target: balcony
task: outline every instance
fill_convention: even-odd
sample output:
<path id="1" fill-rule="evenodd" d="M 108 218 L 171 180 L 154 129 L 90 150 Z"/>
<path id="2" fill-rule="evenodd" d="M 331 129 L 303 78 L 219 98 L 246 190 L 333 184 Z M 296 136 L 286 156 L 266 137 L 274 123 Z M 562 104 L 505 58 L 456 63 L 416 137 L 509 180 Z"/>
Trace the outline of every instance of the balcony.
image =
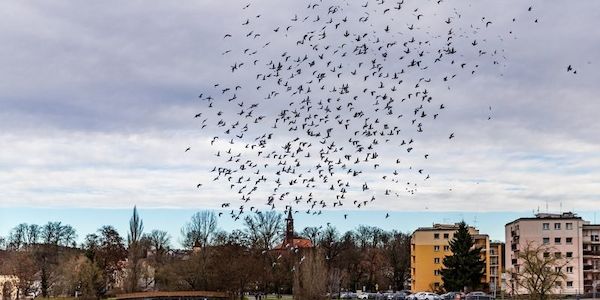
<path id="1" fill-rule="evenodd" d="M 584 250 L 583 253 L 584 256 L 600 256 L 600 251 L 586 250 Z"/>
<path id="2" fill-rule="evenodd" d="M 588 264 L 583 266 L 583 270 L 587 272 L 595 272 L 593 273 L 599 272 L 600 274 L 600 266 L 590 265 Z"/>

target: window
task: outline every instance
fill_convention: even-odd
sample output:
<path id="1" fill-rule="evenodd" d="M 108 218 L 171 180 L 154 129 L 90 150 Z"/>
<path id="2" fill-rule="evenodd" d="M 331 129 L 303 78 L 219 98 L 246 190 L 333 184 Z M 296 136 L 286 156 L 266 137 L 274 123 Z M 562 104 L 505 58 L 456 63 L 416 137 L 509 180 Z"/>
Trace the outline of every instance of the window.
<path id="1" fill-rule="evenodd" d="M 566 229 L 568 230 L 572 230 L 573 228 L 573 223 L 566 223 L 565 226 L 566 224 Z"/>
<path id="2" fill-rule="evenodd" d="M 566 244 L 572 244 L 572 242 L 573 238 L 571 237 L 567 237 L 566 240 Z"/>
<path id="3" fill-rule="evenodd" d="M 566 284 L 566 286 L 572 288 L 573 286 L 573 281 L 567 281 Z"/>
<path id="4" fill-rule="evenodd" d="M 440 246 L 436 245 L 434 247 L 434 251 L 437 252 L 440 250 Z"/>
<path id="5" fill-rule="evenodd" d="M 434 262 L 435 264 L 439 264 L 440 262 L 440 258 L 434 258 Z"/>
<path id="6" fill-rule="evenodd" d="M 543 230 L 549 230 L 550 224 L 548 223 L 543 223 Z"/>
<path id="7" fill-rule="evenodd" d="M 434 233 L 434 239 L 439 239 L 440 238 L 440 234 L 438 233 Z"/>
<path id="8" fill-rule="evenodd" d="M 445 245 L 443 249 L 445 250 L 443 251 L 450 251 L 450 247 L 447 245 Z"/>
<path id="9" fill-rule="evenodd" d="M 555 284 L 556 287 L 559 288 L 563 285 L 562 284 L 560 281 L 557 281 Z"/>
<path id="10" fill-rule="evenodd" d="M 544 252 L 543 255 L 543 257 L 547 258 L 550 257 L 550 253 L 548 252 Z"/>
<path id="11" fill-rule="evenodd" d="M 573 268 L 572 266 L 568 266 L 567 268 L 566 266 L 566 272 L 570 274 L 573 273 Z"/>
<path id="12" fill-rule="evenodd" d="M 550 238 L 548 237 L 544 237 L 543 240 L 543 244 L 549 244 Z"/>
<path id="13" fill-rule="evenodd" d="M 555 272 L 560 273 L 562 269 L 562 267 L 555 267 Z"/>
<path id="14" fill-rule="evenodd" d="M 434 285 L 435 288 L 439 288 L 440 287 L 440 283 L 439 282 L 435 282 Z"/>
<path id="15" fill-rule="evenodd" d="M 562 255 L 561 252 L 555 252 L 554 255 L 555 253 L 555 258 L 561 258 Z"/>
<path id="16" fill-rule="evenodd" d="M 561 244 L 561 238 L 554 238 L 554 243 L 557 244 Z"/>
<path id="17" fill-rule="evenodd" d="M 449 239 L 449 233 L 444 233 L 443 238 L 445 239 Z"/>
<path id="18" fill-rule="evenodd" d="M 441 275 L 441 271 L 439 270 L 434 270 L 434 275 L 436 276 L 440 276 Z"/>
<path id="19" fill-rule="evenodd" d="M 573 256 L 573 252 L 566 252 L 566 257 L 568 258 L 572 258 Z"/>
<path id="20" fill-rule="evenodd" d="M 554 229 L 556 230 L 560 230 L 561 228 L 561 223 L 554 223 Z"/>

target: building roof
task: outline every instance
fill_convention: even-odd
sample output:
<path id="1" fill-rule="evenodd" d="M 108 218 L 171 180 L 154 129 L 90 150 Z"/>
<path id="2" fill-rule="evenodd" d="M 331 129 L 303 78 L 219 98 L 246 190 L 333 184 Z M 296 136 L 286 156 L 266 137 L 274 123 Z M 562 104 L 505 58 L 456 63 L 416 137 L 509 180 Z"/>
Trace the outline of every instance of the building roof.
<path id="1" fill-rule="evenodd" d="M 457 222 L 456 224 L 433 224 L 433 226 L 431 227 L 420 227 L 415 230 L 416 231 L 430 231 L 449 230 L 458 230 L 459 226 Z M 476 229 L 473 226 L 468 226 L 468 228 Z"/>
<path id="2" fill-rule="evenodd" d="M 279 250 L 282 250 L 292 248 L 312 248 L 313 246 L 312 242 L 308 239 L 297 237 L 294 238 L 290 240 L 292 241 L 285 241 L 273 249 Z"/>
<path id="3" fill-rule="evenodd" d="M 506 224 L 505 226 L 508 225 L 521 221 L 547 220 L 583 220 L 583 219 L 572 212 L 565 212 L 561 213 L 539 213 L 535 214 L 535 217 L 522 217 L 512 221 Z"/>
<path id="4" fill-rule="evenodd" d="M 583 224 L 583 229 L 600 229 L 600 224 Z"/>

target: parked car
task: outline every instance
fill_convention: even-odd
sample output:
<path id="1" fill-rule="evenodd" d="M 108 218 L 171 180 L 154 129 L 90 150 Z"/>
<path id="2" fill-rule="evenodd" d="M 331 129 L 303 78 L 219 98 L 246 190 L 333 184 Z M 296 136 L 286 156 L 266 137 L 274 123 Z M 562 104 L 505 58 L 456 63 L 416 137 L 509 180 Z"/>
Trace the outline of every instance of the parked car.
<path id="1" fill-rule="evenodd" d="M 469 292 L 465 297 L 465 300 L 493 300 L 494 298 L 492 296 L 480 291 Z"/>
<path id="2" fill-rule="evenodd" d="M 356 293 L 348 292 L 344 292 L 340 294 L 340 299 L 356 299 L 357 297 Z"/>
<path id="3" fill-rule="evenodd" d="M 401 292 L 388 292 L 383 294 L 384 298 L 382 299 L 391 300 L 405 300 L 407 295 L 405 293 Z"/>
<path id="4" fill-rule="evenodd" d="M 429 292 L 424 292 L 417 296 L 416 297 L 417 300 L 442 300 L 440 296 L 437 294 Z"/>
<path id="5" fill-rule="evenodd" d="M 442 300 L 456 300 L 457 298 L 461 299 L 464 298 L 464 293 L 460 292 L 449 292 L 442 295 L 441 296 Z"/>
<path id="6" fill-rule="evenodd" d="M 407 296 L 406 299 L 409 300 L 417 300 L 419 295 L 426 293 L 424 292 L 418 292 Z"/>
<path id="7" fill-rule="evenodd" d="M 369 294 L 367 293 L 362 293 L 358 295 L 357 294 L 357 299 L 369 299 Z"/>

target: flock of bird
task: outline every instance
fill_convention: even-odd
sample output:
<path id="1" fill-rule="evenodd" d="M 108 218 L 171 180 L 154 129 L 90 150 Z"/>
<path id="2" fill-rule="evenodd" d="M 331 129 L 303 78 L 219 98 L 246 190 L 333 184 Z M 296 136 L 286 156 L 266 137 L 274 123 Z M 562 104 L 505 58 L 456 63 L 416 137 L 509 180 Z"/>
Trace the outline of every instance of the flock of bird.
<path id="1" fill-rule="evenodd" d="M 418 165 L 431 157 L 429 151 L 418 142 L 435 122 L 444 122 L 445 108 L 451 104 L 448 94 L 454 82 L 478 75 L 481 68 L 497 68 L 499 77 L 507 59 L 501 44 L 515 36 L 510 28 L 494 28 L 497 22 L 510 25 L 521 20 L 496 20 L 489 17 L 467 18 L 447 0 L 420 1 L 352 0 L 318 1 L 303 2 L 304 9 L 290 12 L 289 18 L 277 14 L 275 23 L 259 13 L 258 3 L 250 3 L 241 7 L 244 16 L 236 30 L 223 33 L 221 40 L 214 43 L 224 45 L 223 58 L 232 62 L 226 66 L 228 76 L 199 95 L 199 108 L 194 117 L 214 155 L 203 158 L 215 164 L 210 170 L 211 182 L 198 182 L 198 189 L 214 183 L 239 199 L 220 204 L 232 218 L 239 219 L 244 213 L 293 206 L 308 214 L 321 214 L 323 209 L 350 206 L 363 209 L 380 197 L 409 197 L 417 192 L 420 183 L 434 176 Z M 531 6 L 524 6 L 524 22 L 538 23 Z M 461 135 L 449 129 L 436 138 L 448 141 Z M 194 151 L 194 145 L 184 151 Z M 487 120 L 491 119 L 492 105 Z"/>

